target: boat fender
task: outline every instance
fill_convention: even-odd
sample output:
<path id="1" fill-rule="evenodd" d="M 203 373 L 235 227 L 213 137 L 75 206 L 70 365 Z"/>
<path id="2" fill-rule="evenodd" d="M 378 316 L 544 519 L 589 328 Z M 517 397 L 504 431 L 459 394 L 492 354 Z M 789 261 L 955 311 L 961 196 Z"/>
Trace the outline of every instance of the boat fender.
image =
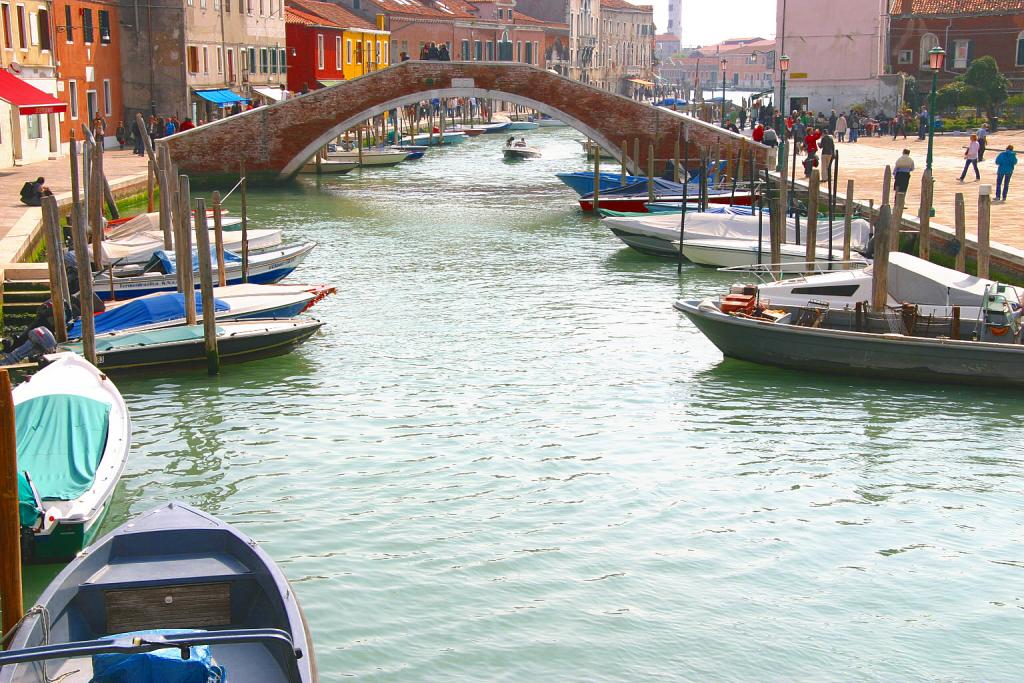
<path id="1" fill-rule="evenodd" d="M 1002 336 L 1006 334 L 1010 330 L 1010 326 L 996 326 L 992 325 L 989 329 L 992 334 L 996 336 Z"/>
<path id="2" fill-rule="evenodd" d="M 707 298 L 706 298 L 698 304 L 698 310 L 705 312 L 713 312 L 718 313 L 720 311 L 713 301 Z"/>

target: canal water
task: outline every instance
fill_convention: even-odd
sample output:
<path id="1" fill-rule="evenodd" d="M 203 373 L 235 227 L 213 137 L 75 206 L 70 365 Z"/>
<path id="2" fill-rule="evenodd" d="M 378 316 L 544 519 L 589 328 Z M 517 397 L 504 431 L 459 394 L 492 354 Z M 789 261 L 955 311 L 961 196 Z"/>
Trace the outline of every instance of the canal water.
<path id="1" fill-rule="evenodd" d="M 503 136 L 486 136 L 430 152 L 423 161 L 250 193 L 254 226 L 283 228 L 291 240 L 315 240 L 320 245 L 291 281 L 337 284 L 338 292 L 312 311 L 327 324 L 318 336 L 290 356 L 228 367 L 214 380 L 200 372 L 118 381 L 135 419 L 134 449 L 107 528 L 168 500 L 182 500 L 231 521 L 264 545 L 290 578 L 309 618 L 323 681 L 983 680 L 1010 681 L 1024 677 L 1024 473 L 1019 452 L 1021 400 L 1011 392 L 826 378 L 727 361 L 671 306 L 676 297 L 715 294 L 733 278 L 689 265 L 678 278 L 674 263 L 636 254 L 576 207 L 575 196 L 552 173 L 585 168 L 577 133 L 550 129 L 525 134 L 545 158 L 519 163 L 502 161 Z"/>

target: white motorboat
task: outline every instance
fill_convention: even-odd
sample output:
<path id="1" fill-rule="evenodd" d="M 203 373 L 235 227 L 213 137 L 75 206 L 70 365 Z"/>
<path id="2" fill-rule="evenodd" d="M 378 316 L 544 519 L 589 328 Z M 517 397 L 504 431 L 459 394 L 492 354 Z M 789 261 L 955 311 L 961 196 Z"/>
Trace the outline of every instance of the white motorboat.
<path id="1" fill-rule="evenodd" d="M 354 169 L 359 167 L 359 163 L 342 160 L 338 160 L 321 157 L 318 165 L 315 158 L 302 166 L 299 172 L 303 174 L 332 175 L 343 175 L 348 173 Z"/>
<path id="2" fill-rule="evenodd" d="M 687 236 L 682 245 L 682 253 L 685 258 L 695 264 L 715 267 L 731 267 L 770 262 L 772 257 L 770 241 L 763 240 L 712 238 L 692 238 Z M 785 272 L 793 273 L 802 272 L 808 268 L 805 245 L 783 244 L 780 247 L 780 264 Z M 827 268 L 828 262 L 840 260 L 841 256 L 841 243 L 838 249 L 834 247 L 831 260 L 828 247 L 816 246 L 816 259 L 812 267 L 819 268 Z M 673 243 L 674 255 L 679 254 L 679 244 L 678 240 Z M 853 261 L 867 264 L 867 260 L 857 256 Z"/>
<path id="3" fill-rule="evenodd" d="M 102 252 L 102 260 L 104 264 L 121 266 L 140 265 L 148 263 L 156 251 L 164 249 L 163 236 L 160 231 L 145 231 L 120 239 L 104 239 L 101 244 Z M 281 230 L 247 230 L 248 246 L 251 254 L 279 246 L 282 240 Z M 237 251 L 242 249 L 242 233 L 238 231 L 222 232 L 225 250 Z M 215 242 L 215 233 L 211 229 L 208 241 L 212 246 Z M 88 248 L 91 258 L 91 244 Z"/>
<path id="4" fill-rule="evenodd" d="M 14 389 L 20 522 L 31 538 L 30 561 L 53 562 L 70 559 L 90 543 L 98 530 L 125 466 L 131 443 L 131 421 L 123 398 L 109 378 L 90 363 L 72 353 L 50 355 L 51 363 Z"/>
<path id="5" fill-rule="evenodd" d="M 544 116 L 533 120 L 540 127 L 566 127 L 568 124 L 558 119 Z"/>
<path id="6" fill-rule="evenodd" d="M 347 150 L 338 148 L 333 151 L 327 151 L 326 161 L 353 163 L 361 167 L 381 166 L 391 166 L 404 162 L 409 155 L 408 151 L 391 148 L 371 148 L 363 149 L 361 155 L 357 149 Z"/>
<path id="7" fill-rule="evenodd" d="M 515 139 L 509 138 L 503 151 L 504 157 L 509 160 L 522 159 L 540 158 L 541 154 L 540 150 L 534 147 L 529 146 L 524 138 Z"/>
<path id="8" fill-rule="evenodd" d="M 1024 299 L 1024 288 L 1002 285 L 994 281 L 959 272 L 901 252 L 890 252 L 887 276 L 887 306 L 909 303 L 917 305 L 921 316 L 950 317 L 953 306 L 959 306 L 963 320 L 977 319 L 987 287 L 992 290 L 997 284 L 1005 290 L 1008 298 L 1018 307 Z M 753 274 L 762 280 L 756 287 L 757 296 L 775 306 L 806 306 L 810 300 L 826 304 L 832 308 L 853 309 L 858 302 L 872 301 L 873 266 L 821 272 L 830 266 L 826 264 L 815 274 L 778 280 L 774 280 L 771 265 L 726 269 L 731 272 Z"/>
<path id="9" fill-rule="evenodd" d="M 104 229 L 104 239 L 121 240 L 141 233 L 160 232 L 159 212 L 149 212 L 122 219 L 116 219 L 108 222 Z M 221 219 L 222 230 L 233 231 L 241 229 L 241 217 L 230 215 L 222 210 Z M 207 223 L 213 230 L 213 210 L 207 210 Z"/>

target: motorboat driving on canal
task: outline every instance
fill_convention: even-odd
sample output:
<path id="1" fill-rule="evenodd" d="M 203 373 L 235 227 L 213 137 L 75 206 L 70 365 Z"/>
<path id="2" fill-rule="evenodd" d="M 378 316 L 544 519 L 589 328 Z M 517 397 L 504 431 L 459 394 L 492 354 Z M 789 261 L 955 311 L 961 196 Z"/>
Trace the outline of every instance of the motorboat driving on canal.
<path id="1" fill-rule="evenodd" d="M 182 681 L 257 681 L 269 683 L 315 683 L 318 678 L 312 639 L 294 591 L 278 566 L 256 542 L 233 527 L 188 505 L 173 502 L 138 516 L 91 545 L 58 574 L 12 633 L 9 650 L 0 652 L 0 683 L 131 681 L 135 683 Z"/>
<path id="2" fill-rule="evenodd" d="M 540 150 L 534 147 L 529 146 L 524 137 L 517 138 L 510 136 L 506 142 L 503 153 L 506 160 L 514 160 L 540 158 L 541 154 Z"/>
<path id="3" fill-rule="evenodd" d="M 111 498 L 124 470 L 131 444 L 131 420 L 123 397 L 110 379 L 85 360 L 71 353 L 56 354 L 51 363 L 13 389 L 17 451 L 19 519 L 22 531 L 22 557 L 25 562 L 56 562 L 71 559 L 94 538 L 108 509 Z"/>

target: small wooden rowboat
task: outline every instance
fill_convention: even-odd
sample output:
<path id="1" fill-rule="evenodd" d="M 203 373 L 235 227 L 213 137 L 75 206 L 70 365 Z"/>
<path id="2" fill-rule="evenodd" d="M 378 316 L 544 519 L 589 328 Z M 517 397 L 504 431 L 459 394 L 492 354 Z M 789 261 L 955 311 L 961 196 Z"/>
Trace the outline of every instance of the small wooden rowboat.
<path id="1" fill-rule="evenodd" d="M 112 382 L 88 362 L 72 353 L 51 355 L 54 361 L 14 389 L 19 491 L 20 522 L 24 531 L 23 556 L 26 561 L 55 562 L 70 559 L 92 540 L 99 528 L 126 463 L 131 442 L 131 421 L 123 398 Z"/>
<path id="2" fill-rule="evenodd" d="M 296 595 L 278 566 L 256 542 L 228 524 L 182 503 L 170 503 L 133 519 L 96 542 L 58 574 L 14 632 L 9 650 L 0 653 L 0 683 L 131 681 L 138 683 L 177 681 L 256 681 L 268 683 L 316 683 L 318 676 L 312 640 Z"/>

